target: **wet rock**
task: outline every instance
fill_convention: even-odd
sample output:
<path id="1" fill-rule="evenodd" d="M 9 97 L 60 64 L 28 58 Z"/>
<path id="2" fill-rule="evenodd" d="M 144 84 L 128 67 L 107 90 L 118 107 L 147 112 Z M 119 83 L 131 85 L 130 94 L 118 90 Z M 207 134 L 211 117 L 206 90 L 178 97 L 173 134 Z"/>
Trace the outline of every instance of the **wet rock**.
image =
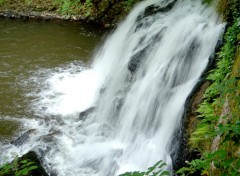
<path id="1" fill-rule="evenodd" d="M 203 100 L 203 96 L 208 87 L 212 84 L 210 83 L 212 82 L 206 81 L 207 74 L 208 76 L 210 70 L 215 68 L 215 63 L 216 53 L 218 53 L 223 44 L 222 39 L 219 39 L 215 48 L 215 53 L 210 56 L 208 65 L 205 69 L 202 76 L 201 76 L 200 80 L 197 84 L 193 89 L 191 93 L 187 99 L 185 104 L 185 108 L 183 116 L 182 124 L 181 125 L 180 130 L 176 131 L 174 136 L 176 137 L 173 139 L 172 146 L 178 146 L 176 147 L 172 147 L 175 149 L 171 153 L 174 162 L 173 163 L 173 168 L 175 171 L 185 166 L 186 166 L 186 161 L 190 161 L 194 159 L 196 159 L 200 157 L 199 151 L 195 150 L 190 150 L 190 148 L 188 145 L 190 136 L 189 136 L 196 125 L 196 119 L 197 115 L 196 111 L 198 107 Z M 200 173 L 193 173 L 196 175 L 200 175 Z M 178 145 L 177 141 L 180 141 Z"/>
<path id="2" fill-rule="evenodd" d="M 55 126 L 55 124 L 58 125 L 63 126 L 65 123 L 63 119 L 59 116 L 53 115 L 49 116 L 48 116 L 44 118 L 44 121 L 47 126 Z"/>
<path id="3" fill-rule="evenodd" d="M 124 100 L 122 97 L 120 98 L 117 97 L 115 100 L 114 104 L 115 106 L 114 107 L 116 108 L 114 108 L 118 113 L 121 109 L 123 104 L 123 100 Z"/>
<path id="4" fill-rule="evenodd" d="M 161 12 L 165 13 L 163 12 L 167 12 L 171 10 L 177 1 L 178 0 L 173 0 L 173 1 L 169 3 L 162 7 L 160 6 L 156 6 L 152 5 L 146 8 L 145 11 L 144 15 L 146 16 L 150 16 L 157 13 Z"/>
<path id="5" fill-rule="evenodd" d="M 143 49 L 139 51 L 134 55 L 131 58 L 128 65 L 128 70 L 132 71 L 130 72 L 134 74 L 140 65 L 144 60 L 145 56 L 147 56 L 148 53 L 146 52 L 150 50 L 150 48 L 154 48 L 154 46 L 158 44 L 162 38 L 163 35 L 167 28 L 165 27 L 163 27 L 159 32 L 150 39 L 147 41 L 145 41 L 145 38 L 143 38 L 139 41 L 139 45 L 144 45 L 144 43 L 148 43 Z M 138 27 L 137 25 L 135 33 L 137 31 Z"/>
<path id="6" fill-rule="evenodd" d="M 177 1 L 178 0 L 174 0 L 170 2 L 165 1 L 168 3 L 163 6 L 159 6 L 153 5 L 147 7 L 144 12 L 143 15 L 138 16 L 137 21 L 141 21 L 140 20 L 149 16 L 151 16 L 161 12 L 162 13 L 164 13 L 170 11 L 176 3 Z"/>
<path id="7" fill-rule="evenodd" d="M 144 54 L 144 50 L 143 50 L 139 52 L 134 55 L 131 59 L 128 65 L 128 69 L 133 73 L 136 71 L 140 64 L 141 58 L 142 58 Z"/>
<path id="8" fill-rule="evenodd" d="M 208 87 L 212 84 L 208 81 L 203 80 L 197 84 L 193 90 L 191 95 L 188 98 L 185 105 L 185 109 L 181 130 L 175 132 L 175 136 L 173 140 L 173 146 L 177 146 L 178 147 L 173 149 L 176 150 L 172 152 L 173 164 L 174 170 L 178 170 L 178 169 L 183 167 L 186 165 L 186 161 L 191 161 L 191 160 L 199 158 L 200 154 L 197 150 L 190 150 L 188 144 L 189 134 L 191 134 L 193 129 L 196 125 L 196 120 L 195 120 L 198 114 L 196 112 L 197 109 L 200 104 L 203 100 L 203 96 Z M 179 140 L 179 144 L 177 144 L 178 142 Z"/>
<path id="9" fill-rule="evenodd" d="M 32 129 L 28 130 L 28 131 L 24 133 L 19 137 L 15 140 L 11 142 L 10 143 L 16 146 L 18 146 L 22 145 L 27 142 L 32 135 L 36 134 L 36 129 Z"/>
<path id="10" fill-rule="evenodd" d="M 29 172 L 31 173 L 28 175 L 41 176 L 48 176 L 47 172 L 46 172 L 41 163 L 41 161 L 38 156 L 34 151 L 30 151 L 18 159 L 19 162 L 17 163 L 19 164 L 20 161 L 24 160 L 28 160 L 32 162 L 35 162 L 34 166 L 38 166 L 39 167 L 33 170 Z"/>
<path id="11" fill-rule="evenodd" d="M 88 115 L 92 113 L 96 110 L 96 107 L 94 106 L 92 107 L 91 107 L 84 111 L 79 114 L 79 120 L 85 120 Z"/>
<path id="12" fill-rule="evenodd" d="M 47 143 L 54 142 L 55 141 L 55 137 L 58 136 L 62 135 L 63 134 L 59 131 L 54 131 L 50 133 L 49 134 L 42 137 L 42 140 Z"/>

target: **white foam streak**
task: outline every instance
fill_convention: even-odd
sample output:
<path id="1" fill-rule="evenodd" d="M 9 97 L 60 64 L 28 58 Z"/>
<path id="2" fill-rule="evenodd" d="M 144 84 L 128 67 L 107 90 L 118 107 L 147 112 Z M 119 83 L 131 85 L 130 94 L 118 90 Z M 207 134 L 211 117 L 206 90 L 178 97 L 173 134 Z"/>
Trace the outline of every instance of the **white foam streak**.
<path id="1" fill-rule="evenodd" d="M 97 98 L 101 83 L 99 75 L 92 69 L 87 69 L 89 70 L 84 70 L 79 73 L 72 74 L 71 72 L 65 72 L 61 73 L 57 72 L 52 74 L 51 76 L 47 78 L 44 84 L 47 85 L 46 88 L 41 91 L 37 96 L 39 97 L 35 104 L 35 108 L 39 109 L 39 112 L 44 110 L 45 113 L 49 115 L 62 115 L 64 116 L 78 113 L 88 108 L 93 105 Z"/>
<path id="2" fill-rule="evenodd" d="M 51 105 L 46 107 L 49 114 L 57 114 L 66 115 L 78 112 L 80 112 L 88 108 L 93 104 L 97 94 L 94 93 L 97 92 L 97 91 L 99 87 L 98 76 L 93 70 L 86 70 L 74 75 L 64 75 L 58 74 L 49 79 L 48 82 L 50 86 L 49 90 L 48 90 L 42 94 L 46 94 L 43 96 L 49 96 L 48 102 L 45 102 L 42 104 Z M 43 99 L 46 100 L 46 98 Z M 53 95 L 52 97 L 50 96 Z"/>

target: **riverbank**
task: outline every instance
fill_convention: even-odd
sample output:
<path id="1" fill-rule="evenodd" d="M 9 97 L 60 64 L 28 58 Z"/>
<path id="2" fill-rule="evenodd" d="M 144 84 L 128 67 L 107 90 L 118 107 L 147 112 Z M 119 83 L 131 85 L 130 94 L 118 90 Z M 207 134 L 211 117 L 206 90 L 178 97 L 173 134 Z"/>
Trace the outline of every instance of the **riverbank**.
<path id="1" fill-rule="evenodd" d="M 102 0 L 84 0 L 73 2 L 69 0 L 48 0 L 44 1 L 36 0 L 13 0 L 9 1 L 5 0 L 0 0 L 0 17 L 9 18 L 17 18 L 28 19 L 30 18 L 34 19 L 47 20 L 59 20 L 78 21 L 84 23 L 96 24 L 106 28 L 113 27 L 127 15 L 129 11 L 135 3 L 140 0 L 130 0 L 126 1 L 122 0 L 118 1 Z"/>

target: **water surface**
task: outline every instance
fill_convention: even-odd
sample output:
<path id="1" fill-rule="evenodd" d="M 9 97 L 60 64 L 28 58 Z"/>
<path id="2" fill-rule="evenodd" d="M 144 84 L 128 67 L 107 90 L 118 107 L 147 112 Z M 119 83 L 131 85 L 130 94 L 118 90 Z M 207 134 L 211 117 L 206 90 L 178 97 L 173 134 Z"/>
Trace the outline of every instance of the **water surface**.
<path id="1" fill-rule="evenodd" d="M 16 134 L 19 124 L 14 118 L 30 118 L 34 115 L 31 111 L 30 105 L 32 97 L 26 95 L 34 89 L 37 89 L 36 82 L 30 81 L 33 75 L 39 74 L 41 69 L 42 73 L 53 69 L 71 65 L 83 65 L 87 63 L 102 34 L 103 33 L 92 26 L 84 26 L 77 23 L 61 22 L 28 21 L 3 19 L 0 19 L 0 140 L 4 140 L 9 139 Z"/>

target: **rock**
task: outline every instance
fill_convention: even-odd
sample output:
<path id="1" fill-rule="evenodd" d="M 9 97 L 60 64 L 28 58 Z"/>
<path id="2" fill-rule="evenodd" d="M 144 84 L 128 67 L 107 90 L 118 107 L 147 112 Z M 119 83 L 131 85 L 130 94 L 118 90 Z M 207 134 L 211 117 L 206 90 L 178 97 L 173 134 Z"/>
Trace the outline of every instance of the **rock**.
<path id="1" fill-rule="evenodd" d="M 44 136 L 42 136 L 42 140 L 47 143 L 54 142 L 55 141 L 54 138 L 56 136 L 60 136 L 62 133 L 59 131 L 54 131 Z"/>
<path id="2" fill-rule="evenodd" d="M 106 28 L 112 28 L 116 25 L 114 24 L 104 24 L 103 27 Z"/>
<path id="3" fill-rule="evenodd" d="M 47 172 L 45 170 L 41 164 L 41 162 L 37 154 L 33 151 L 29 151 L 29 152 L 22 156 L 23 157 L 18 158 L 18 165 L 20 161 L 25 160 L 29 160 L 31 162 L 35 162 L 34 166 L 38 166 L 39 167 L 35 169 L 31 171 L 30 170 L 30 175 L 39 176 L 48 176 Z"/>
<path id="4" fill-rule="evenodd" d="M 188 141 L 190 137 L 189 134 L 191 134 L 193 129 L 196 125 L 196 120 L 197 116 L 196 112 L 197 108 L 202 101 L 203 101 L 203 97 L 204 93 L 209 86 L 210 86 L 210 82 L 202 80 L 199 84 L 196 85 L 191 94 L 186 101 L 185 108 L 185 112 L 184 112 L 182 124 L 181 129 L 176 131 L 174 137 L 172 144 L 172 146 L 175 146 L 173 151 L 171 152 L 171 156 L 173 159 L 173 168 L 175 171 L 183 167 L 185 167 L 186 163 L 185 161 L 191 161 L 200 157 L 200 152 L 196 150 L 190 150 L 189 146 L 188 145 Z M 179 140 L 179 145 L 178 143 Z"/>
<path id="5" fill-rule="evenodd" d="M 167 12 L 172 9 L 175 4 L 177 1 L 178 0 L 173 0 L 172 2 L 168 2 L 168 4 L 166 4 L 166 5 L 162 7 L 163 6 L 155 6 L 153 5 L 146 8 L 145 11 L 144 15 L 149 16 L 150 16 L 159 12 Z"/>
<path id="6" fill-rule="evenodd" d="M 147 46 L 145 46 L 142 50 L 138 51 L 135 55 L 132 56 L 128 64 L 128 68 L 132 73 L 136 72 L 137 69 L 143 61 L 146 55 L 147 55 L 146 51 L 149 51 L 149 48 L 153 48 L 154 45 L 158 44 L 158 43 L 162 38 L 163 34 L 166 30 L 166 27 L 163 28 L 147 42 L 145 41 L 147 44 L 148 42 Z M 143 42 L 145 39 L 146 38 L 142 38 L 139 42 L 140 47 L 141 46 Z M 138 25 L 136 28 L 136 32 L 138 27 Z"/>
<path id="7" fill-rule="evenodd" d="M 96 110 L 96 107 L 94 106 L 92 107 L 91 107 L 84 111 L 79 114 L 79 120 L 85 120 L 87 116 Z"/>
<path id="8" fill-rule="evenodd" d="M 194 150 L 190 150 L 188 144 L 190 136 L 189 136 L 196 125 L 196 121 L 197 115 L 196 111 L 198 107 L 203 100 L 203 96 L 208 87 L 211 85 L 211 82 L 207 81 L 206 78 L 210 70 L 211 70 L 215 67 L 215 63 L 216 53 L 218 53 L 223 44 L 221 39 L 219 39 L 215 48 L 215 50 L 214 54 L 210 56 L 208 65 L 205 69 L 202 76 L 201 76 L 200 80 L 194 88 L 189 96 L 186 101 L 185 106 L 181 128 L 179 131 L 176 131 L 176 140 L 180 140 L 180 144 L 178 146 L 172 154 L 174 157 L 173 170 L 177 170 L 185 166 L 186 166 L 185 160 L 190 161 L 193 159 L 196 159 L 200 157 L 200 153 L 198 151 Z M 200 173 L 193 173 L 196 175 L 200 175 Z M 174 138 L 173 141 L 172 145 L 174 146 Z"/>
<path id="9" fill-rule="evenodd" d="M 143 59 L 145 49 L 144 49 L 140 51 L 133 56 L 131 58 L 128 65 L 128 69 L 133 73 L 136 71 L 139 66 L 141 62 L 142 57 Z"/>
<path id="10" fill-rule="evenodd" d="M 173 0 L 170 2 L 166 1 L 167 3 L 165 5 L 161 6 L 152 5 L 147 7 L 144 12 L 143 15 L 138 16 L 137 21 L 139 21 L 146 17 L 151 16 L 160 12 L 163 13 L 170 11 L 173 7 L 177 1 L 178 0 Z"/>
<path id="11" fill-rule="evenodd" d="M 32 129 L 28 130 L 28 131 L 24 133 L 19 137 L 15 140 L 11 142 L 10 143 L 16 146 L 18 146 L 22 145 L 27 142 L 27 139 L 28 141 L 30 137 L 34 134 L 36 134 L 36 129 Z"/>
<path id="12" fill-rule="evenodd" d="M 64 120 L 58 116 L 54 115 L 51 115 L 44 118 L 44 123 L 48 126 L 55 126 L 55 124 L 60 125 L 61 126 L 65 124 Z"/>

